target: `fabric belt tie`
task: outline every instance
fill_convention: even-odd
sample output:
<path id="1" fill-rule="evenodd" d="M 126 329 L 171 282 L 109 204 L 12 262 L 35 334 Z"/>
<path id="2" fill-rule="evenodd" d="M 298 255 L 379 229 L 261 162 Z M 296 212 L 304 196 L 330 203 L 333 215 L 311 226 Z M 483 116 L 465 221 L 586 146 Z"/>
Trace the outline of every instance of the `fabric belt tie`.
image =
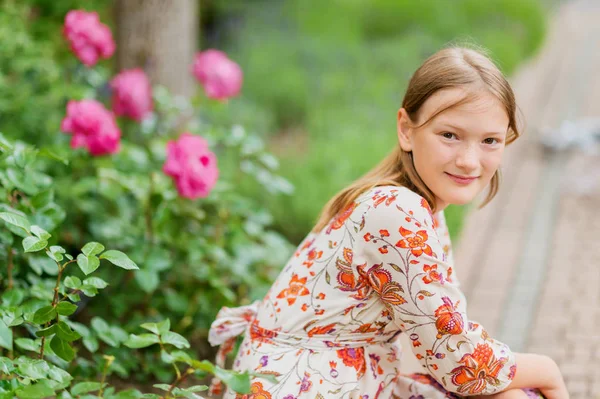
<path id="1" fill-rule="evenodd" d="M 233 349 L 237 337 L 249 329 L 251 338 L 262 342 L 302 349 L 316 350 L 331 349 L 358 348 L 373 344 L 393 343 L 400 332 L 385 335 L 363 334 L 355 333 L 332 337 L 328 332 L 326 327 L 317 327 L 314 331 L 310 329 L 307 335 L 297 335 L 264 328 L 258 325 L 256 318 L 260 301 L 256 301 L 250 305 L 231 308 L 223 307 L 218 313 L 210 328 L 208 340 L 212 346 L 220 345 L 216 355 L 215 364 L 224 369 L 226 357 Z M 210 395 L 217 395 L 222 393 L 222 382 L 214 376 L 211 383 L 210 390 Z"/>
<path id="2" fill-rule="evenodd" d="M 211 346 L 221 345 L 217 352 L 215 362 L 218 367 L 224 368 L 226 357 L 233 349 L 237 336 L 241 335 L 255 318 L 257 314 L 259 300 L 249 305 L 232 308 L 226 307 L 222 307 L 210 327 L 208 340 Z M 222 383 L 218 378 L 214 377 L 211 382 L 210 389 L 210 395 L 220 395 L 223 391 Z"/>

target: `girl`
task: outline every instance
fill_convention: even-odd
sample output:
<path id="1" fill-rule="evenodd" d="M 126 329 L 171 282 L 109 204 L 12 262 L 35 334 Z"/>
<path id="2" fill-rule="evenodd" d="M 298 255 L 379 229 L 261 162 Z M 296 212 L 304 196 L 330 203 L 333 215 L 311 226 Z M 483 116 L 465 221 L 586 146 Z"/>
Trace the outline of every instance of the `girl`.
<path id="1" fill-rule="evenodd" d="M 236 395 L 228 389 L 224 398 L 281 399 L 311 398 L 412 399 L 455 398 L 461 396 L 483 396 L 501 399 L 539 397 L 540 393 L 548 399 L 567 399 L 568 394 L 557 366 L 549 357 L 514 353 L 506 345 L 492 338 L 481 325 L 468 319 L 466 302 L 454 272 L 450 242 L 443 211 L 448 204 L 467 204 L 489 185 L 484 205 L 494 197 L 499 187 L 499 168 L 505 146 L 519 137 L 514 94 L 506 79 L 490 59 L 478 51 L 465 48 L 446 48 L 433 55 L 413 74 L 397 117 L 398 146 L 379 165 L 338 194 L 327 203 L 315 227 L 302 242 L 262 301 L 240 308 L 223 308 L 211 328 L 209 339 L 213 345 L 222 344 L 217 361 L 222 365 L 226 353 L 232 349 L 236 335 L 244 333 L 244 339 L 234 363 L 234 369 L 273 375 L 275 379 L 253 377 L 251 395 Z M 399 371 L 401 351 L 397 338 L 404 331 L 412 342 L 411 349 L 423 366 L 424 374 L 402 375 Z M 215 379 L 212 392 L 219 391 L 220 384 Z"/>

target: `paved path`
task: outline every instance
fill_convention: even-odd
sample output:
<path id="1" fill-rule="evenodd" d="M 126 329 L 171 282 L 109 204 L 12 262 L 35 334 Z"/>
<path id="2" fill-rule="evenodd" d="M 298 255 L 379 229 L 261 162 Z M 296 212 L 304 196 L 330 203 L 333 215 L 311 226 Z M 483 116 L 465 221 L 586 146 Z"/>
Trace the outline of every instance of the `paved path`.
<path id="1" fill-rule="evenodd" d="M 456 250 L 456 269 L 469 303 L 469 316 L 485 326 L 492 335 L 509 344 L 514 350 L 547 354 L 557 361 L 565 377 L 572 399 L 600 399 L 600 250 L 600 156 L 576 149 L 555 152 L 546 150 L 540 145 L 543 130 L 558 128 L 563 120 L 577 120 L 583 117 L 600 117 L 600 0 L 577 0 L 559 6 L 551 22 L 545 48 L 511 79 L 526 125 L 521 138 L 508 148 L 503 166 L 503 184 L 498 195 L 489 206 L 469 215 Z M 418 370 L 410 353 L 405 353 L 406 363 L 402 366 L 408 370 Z"/>

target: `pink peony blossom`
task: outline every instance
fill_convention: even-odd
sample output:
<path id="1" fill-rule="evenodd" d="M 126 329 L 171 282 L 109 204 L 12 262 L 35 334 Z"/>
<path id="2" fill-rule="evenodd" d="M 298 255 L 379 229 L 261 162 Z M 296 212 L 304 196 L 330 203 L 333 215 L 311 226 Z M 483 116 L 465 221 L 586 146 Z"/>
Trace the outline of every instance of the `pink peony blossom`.
<path id="1" fill-rule="evenodd" d="M 112 107 L 115 114 L 129 117 L 139 122 L 153 109 L 151 84 L 148 78 L 142 69 L 138 68 L 123 71 L 111 80 L 110 85 L 113 91 Z"/>
<path id="2" fill-rule="evenodd" d="M 180 195 L 187 198 L 193 199 L 207 196 L 215 184 L 218 177 L 217 158 L 208 148 L 207 142 L 203 138 L 187 133 L 183 133 L 177 141 L 170 141 L 167 145 L 167 158 L 163 168 L 163 172 L 172 177 L 175 181 L 177 189 Z"/>
<path id="3" fill-rule="evenodd" d="M 243 77 L 241 68 L 227 57 L 225 53 L 217 50 L 210 49 L 196 54 L 192 70 L 194 75 L 203 86 L 207 97 L 222 100 L 238 95 L 241 89 Z"/>
<path id="4" fill-rule="evenodd" d="M 71 49 L 84 65 L 90 67 L 96 64 L 99 58 L 110 58 L 113 54 L 115 50 L 115 43 L 110 30 L 105 24 L 101 23 L 96 12 L 88 12 L 81 10 L 71 10 L 66 14 L 63 29 L 63 34 L 70 43 Z"/>
<path id="5" fill-rule="evenodd" d="M 116 153 L 120 148 L 120 141 L 121 133 L 115 121 L 113 114 L 109 111 L 100 103 L 94 100 L 87 99 L 79 101 L 69 101 L 67 105 L 67 116 L 62 120 L 61 129 L 63 132 L 72 134 L 71 145 L 72 148 L 85 147 L 93 156 Z"/>

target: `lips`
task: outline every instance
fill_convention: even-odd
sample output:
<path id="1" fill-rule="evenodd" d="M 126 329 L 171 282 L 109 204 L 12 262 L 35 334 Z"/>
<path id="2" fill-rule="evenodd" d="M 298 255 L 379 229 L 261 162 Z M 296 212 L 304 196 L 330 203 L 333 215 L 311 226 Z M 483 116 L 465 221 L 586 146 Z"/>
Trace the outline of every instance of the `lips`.
<path id="1" fill-rule="evenodd" d="M 445 172 L 453 181 L 459 184 L 464 185 L 470 184 L 471 182 L 475 181 L 478 177 L 455 175 Z"/>

